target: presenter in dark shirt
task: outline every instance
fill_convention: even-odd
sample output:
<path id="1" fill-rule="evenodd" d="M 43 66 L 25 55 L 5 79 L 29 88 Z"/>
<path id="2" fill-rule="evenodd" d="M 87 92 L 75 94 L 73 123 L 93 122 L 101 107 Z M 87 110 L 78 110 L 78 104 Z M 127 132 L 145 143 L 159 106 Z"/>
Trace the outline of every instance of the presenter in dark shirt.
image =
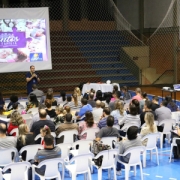
<path id="1" fill-rule="evenodd" d="M 33 91 L 32 88 L 33 83 L 34 84 L 38 84 L 38 83 L 40 80 L 36 72 L 35 71 L 35 67 L 36 66 L 32 65 L 30 67 L 30 73 L 29 71 L 26 75 L 27 89 L 27 93 L 28 95 Z"/>

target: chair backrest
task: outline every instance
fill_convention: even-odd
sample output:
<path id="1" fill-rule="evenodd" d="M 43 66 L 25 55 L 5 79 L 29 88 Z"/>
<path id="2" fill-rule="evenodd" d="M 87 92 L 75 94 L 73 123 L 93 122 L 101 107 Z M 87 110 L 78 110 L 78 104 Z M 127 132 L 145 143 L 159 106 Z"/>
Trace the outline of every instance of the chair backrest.
<path id="1" fill-rule="evenodd" d="M 74 135 L 78 135 L 78 131 L 76 130 L 67 130 L 69 131 L 64 131 L 59 134 L 57 138 L 59 138 L 63 136 L 64 136 L 64 140 L 63 143 L 73 143 L 74 141 Z"/>
<path id="2" fill-rule="evenodd" d="M 0 149 L 0 168 L 2 165 L 2 167 L 13 162 L 14 162 L 16 154 L 17 154 L 17 149 L 15 148 L 9 148 L 7 149 Z M 14 154 L 12 157 L 12 152 Z"/>
<path id="3" fill-rule="evenodd" d="M 13 133 L 16 133 L 15 137 L 16 135 L 16 137 L 19 136 L 19 132 L 18 128 L 13 128 L 15 129 L 11 130 L 12 131 L 8 134 L 13 135 Z"/>
<path id="4" fill-rule="evenodd" d="M 31 165 L 29 162 L 19 162 L 17 163 L 13 163 L 9 164 L 3 168 L 3 172 L 5 172 L 9 169 L 11 169 L 10 178 L 10 180 L 18 180 L 27 179 L 27 171 L 29 167 L 30 169 Z"/>
<path id="5" fill-rule="evenodd" d="M 112 149 L 108 150 L 105 150 L 98 153 L 96 157 L 104 156 L 103 157 L 102 163 L 101 167 L 104 167 L 105 168 L 113 165 L 115 161 L 115 157 L 118 153 L 118 150 L 116 149 Z"/>
<path id="6" fill-rule="evenodd" d="M 80 140 L 78 141 L 77 141 L 72 144 L 72 148 L 75 149 L 76 149 L 76 146 L 79 145 L 78 150 L 78 155 L 83 154 L 89 153 L 90 151 L 90 147 L 93 143 L 93 141 L 89 140 Z"/>
<path id="7" fill-rule="evenodd" d="M 75 162 L 76 166 L 75 166 L 77 174 L 78 173 L 80 173 L 87 172 L 87 171 L 89 167 L 89 159 L 92 159 L 94 156 L 95 155 L 91 153 L 87 153 L 87 154 L 78 155 L 73 157 L 70 161 L 70 163 Z"/>
<path id="8" fill-rule="evenodd" d="M 36 145 L 29 145 L 25 146 L 22 148 L 21 149 L 19 152 L 21 155 L 25 150 L 26 152 L 26 161 L 28 161 L 34 159 L 34 158 L 36 154 L 39 149 L 43 149 L 43 146 L 39 144 L 34 144 Z"/>
<path id="9" fill-rule="evenodd" d="M 130 148 L 122 155 L 125 156 L 128 154 L 130 154 L 130 158 L 128 164 L 132 165 L 135 164 L 140 163 L 141 162 L 140 155 L 141 157 L 141 152 L 144 152 L 145 151 L 145 147 L 143 146 L 135 146 L 137 147 Z"/>
<path id="10" fill-rule="evenodd" d="M 69 161 L 69 152 L 72 145 L 70 144 L 72 143 L 63 143 L 55 145 L 58 146 L 61 150 L 61 158 L 64 159 L 68 159 Z"/>
<path id="11" fill-rule="evenodd" d="M 177 112 L 171 112 L 171 118 L 176 120 L 176 123 L 179 123 L 180 117 L 180 111 L 175 111 Z"/>
<path id="12" fill-rule="evenodd" d="M 101 140 L 103 144 L 109 145 L 111 148 L 112 149 L 113 148 L 113 144 L 114 144 L 114 146 L 117 141 L 117 137 L 103 137 Z"/>
<path id="13" fill-rule="evenodd" d="M 27 126 L 30 128 L 32 124 L 32 114 L 23 114 L 22 117 L 26 122 Z"/>
<path id="14" fill-rule="evenodd" d="M 156 147 L 157 142 L 157 138 L 161 135 L 158 133 L 153 133 L 149 134 L 145 136 L 141 139 L 142 141 L 146 139 L 147 139 L 147 143 L 146 147 L 147 149 L 150 148 Z"/>
<path id="15" fill-rule="evenodd" d="M 22 105 L 23 105 L 24 109 L 26 106 L 26 104 L 28 100 L 26 99 L 21 99 L 17 101 Z"/>
<path id="16" fill-rule="evenodd" d="M 164 125 L 163 132 L 164 133 L 168 133 L 172 130 L 172 126 L 176 123 L 174 119 L 166 119 L 162 121 L 159 123 L 159 126 Z"/>
<path id="17" fill-rule="evenodd" d="M 99 128 L 91 128 L 84 130 L 81 134 L 81 136 L 86 133 L 87 134 L 86 139 L 87 140 L 94 140 L 96 137 L 96 133 L 100 132 L 99 131 Z"/>
<path id="18" fill-rule="evenodd" d="M 118 125 L 113 125 L 113 127 L 119 130 L 120 130 L 120 126 Z"/>
<path id="19" fill-rule="evenodd" d="M 51 159 L 45 160 L 38 164 L 40 165 L 36 166 L 39 168 L 44 165 L 46 166 L 45 174 L 44 175 L 44 179 L 52 179 L 52 177 L 55 178 L 53 177 L 58 177 L 59 173 L 58 165 L 59 163 L 63 164 L 64 162 L 65 161 L 61 158 L 55 158 Z"/>
<path id="20" fill-rule="evenodd" d="M 26 112 L 29 114 L 30 114 L 34 115 L 38 113 L 38 108 L 31 108 Z"/>

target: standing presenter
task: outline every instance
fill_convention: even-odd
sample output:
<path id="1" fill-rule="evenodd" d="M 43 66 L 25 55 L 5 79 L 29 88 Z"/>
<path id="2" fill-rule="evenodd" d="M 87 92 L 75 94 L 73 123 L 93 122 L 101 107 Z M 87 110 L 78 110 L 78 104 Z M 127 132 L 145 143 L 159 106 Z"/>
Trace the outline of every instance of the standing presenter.
<path id="1" fill-rule="evenodd" d="M 27 89 L 27 93 L 28 95 L 33 91 L 32 88 L 33 83 L 34 84 L 38 84 L 38 83 L 40 80 L 37 73 L 35 71 L 35 67 L 36 66 L 32 65 L 30 67 L 30 73 L 29 71 L 26 75 Z"/>

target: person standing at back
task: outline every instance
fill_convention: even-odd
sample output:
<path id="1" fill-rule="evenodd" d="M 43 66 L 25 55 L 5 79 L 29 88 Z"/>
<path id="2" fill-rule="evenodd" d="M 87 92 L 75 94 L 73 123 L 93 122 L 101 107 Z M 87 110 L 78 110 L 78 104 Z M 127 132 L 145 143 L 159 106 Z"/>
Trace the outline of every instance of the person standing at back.
<path id="1" fill-rule="evenodd" d="M 27 87 L 27 92 L 28 96 L 33 90 L 32 88 L 33 84 L 39 84 L 37 83 L 41 80 L 40 79 L 38 75 L 35 71 L 35 67 L 36 66 L 32 65 L 30 67 L 30 72 L 26 73 L 26 77 Z"/>
<path id="2" fill-rule="evenodd" d="M 132 100 L 135 99 L 139 101 L 143 100 L 142 99 L 141 94 L 141 89 L 140 88 L 136 88 L 135 93 L 136 91 L 136 95 L 132 97 Z"/>

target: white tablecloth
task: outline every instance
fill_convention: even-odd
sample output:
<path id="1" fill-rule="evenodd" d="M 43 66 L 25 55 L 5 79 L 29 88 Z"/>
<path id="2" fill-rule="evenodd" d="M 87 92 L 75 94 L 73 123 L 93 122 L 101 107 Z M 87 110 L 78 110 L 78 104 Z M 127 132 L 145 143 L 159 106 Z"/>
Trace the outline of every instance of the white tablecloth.
<path id="1" fill-rule="evenodd" d="M 91 83 L 89 84 L 84 84 L 82 90 L 82 94 L 86 93 L 86 92 L 91 90 L 89 89 L 94 89 L 95 91 L 100 90 L 104 93 L 105 92 L 112 92 L 113 90 L 113 85 L 116 85 L 114 84 L 103 84 Z M 120 90 L 120 88 L 119 84 L 115 84 L 118 86 L 118 90 Z"/>

